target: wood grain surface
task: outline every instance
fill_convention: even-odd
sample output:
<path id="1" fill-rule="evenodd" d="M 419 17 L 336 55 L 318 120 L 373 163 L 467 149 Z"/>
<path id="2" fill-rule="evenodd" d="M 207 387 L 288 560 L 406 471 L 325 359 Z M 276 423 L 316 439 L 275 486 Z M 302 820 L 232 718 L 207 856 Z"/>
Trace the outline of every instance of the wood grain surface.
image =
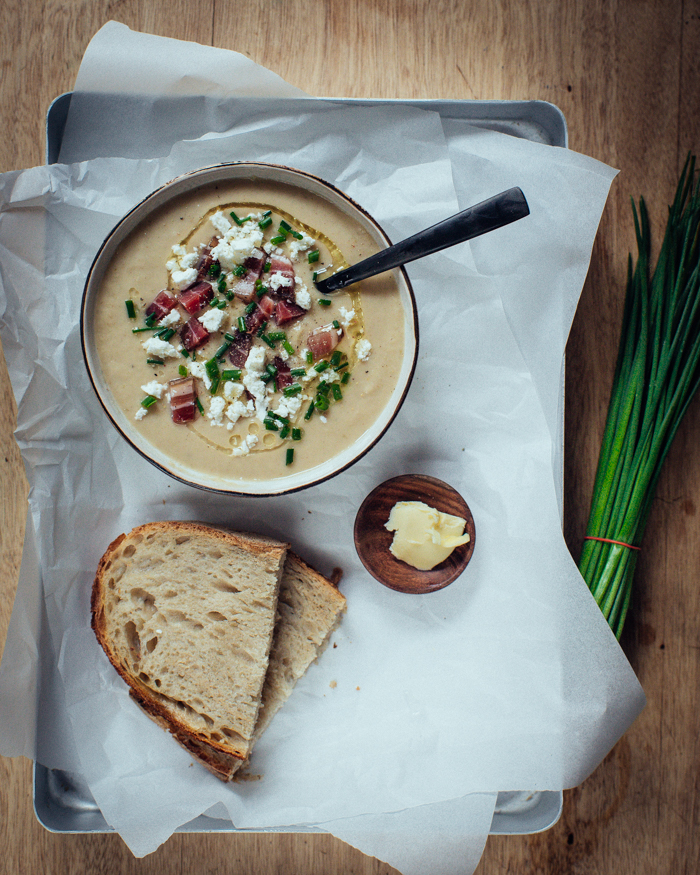
<path id="1" fill-rule="evenodd" d="M 658 233 L 687 150 L 700 152 L 700 0 L 354 0 L 186 0 L 4 0 L 0 8 L 0 172 L 44 162 L 44 118 L 51 99 L 72 87 L 86 43 L 105 21 L 115 19 L 139 30 L 237 50 L 312 94 L 324 96 L 485 99 L 548 99 L 567 115 L 571 147 L 620 169 L 601 222 L 588 276 L 567 349 L 565 533 L 572 555 L 578 557 L 585 525 L 615 357 L 628 252 L 635 246 L 629 198 L 646 197 Z M 664 469 L 638 568 L 635 593 L 622 644 L 648 695 L 648 708 L 589 779 L 565 794 L 563 818 L 552 829 L 535 836 L 489 838 L 478 874 L 625 875 L 648 872 L 682 875 L 700 872 L 700 734 L 697 729 L 700 700 L 700 401 L 692 404 Z M 147 859 L 135 860 L 117 836 L 61 836 L 48 833 L 33 818 L 30 763 L 0 758 L 0 873 L 227 873 L 265 875 L 273 873 L 384 875 L 394 870 L 328 836 L 250 835 L 176 835 Z M 0 367 L 0 642 L 4 641 L 16 586 L 27 505 L 23 466 L 13 437 L 14 405 L 4 363 Z"/>

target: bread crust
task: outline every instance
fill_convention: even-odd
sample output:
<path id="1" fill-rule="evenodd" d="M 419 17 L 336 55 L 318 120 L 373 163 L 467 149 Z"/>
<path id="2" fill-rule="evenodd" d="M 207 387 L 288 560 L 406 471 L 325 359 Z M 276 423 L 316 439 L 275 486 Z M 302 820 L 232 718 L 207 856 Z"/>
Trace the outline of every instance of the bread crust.
<path id="1" fill-rule="evenodd" d="M 105 608 L 106 583 L 111 566 L 125 541 L 140 539 L 159 532 L 187 535 L 203 535 L 226 546 L 243 549 L 259 557 L 267 557 L 280 563 L 280 573 L 288 547 L 287 543 L 252 533 L 239 533 L 197 522 L 179 521 L 148 522 L 136 527 L 127 534 L 121 534 L 111 542 L 99 562 L 91 592 L 91 625 L 95 635 L 111 664 L 129 687 L 131 696 L 152 719 L 172 734 L 177 741 L 208 769 L 223 780 L 230 780 L 233 774 L 246 757 L 247 742 L 237 745 L 232 738 L 223 744 L 202 735 L 182 721 L 166 707 L 154 691 L 125 669 L 112 646 L 108 635 Z"/>

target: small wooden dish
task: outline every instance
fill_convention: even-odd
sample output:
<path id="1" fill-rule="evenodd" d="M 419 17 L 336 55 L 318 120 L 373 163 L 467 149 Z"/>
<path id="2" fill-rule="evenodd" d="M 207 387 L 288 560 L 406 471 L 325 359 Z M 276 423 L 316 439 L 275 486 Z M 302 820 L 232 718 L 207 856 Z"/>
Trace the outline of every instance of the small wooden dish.
<path id="1" fill-rule="evenodd" d="M 356 516 L 354 528 L 354 539 L 357 552 L 366 570 L 379 582 L 394 590 L 406 593 L 426 594 L 446 587 L 460 575 L 470 560 L 475 546 L 475 525 L 470 509 L 460 494 L 445 482 L 426 475 L 413 474 L 395 477 L 379 485 L 365 498 Z M 385 529 L 392 507 L 399 501 L 421 501 L 444 513 L 454 514 L 466 520 L 465 531 L 471 536 L 468 543 L 456 548 L 446 560 L 431 570 L 421 571 L 394 557 L 389 548 L 395 534 Z"/>

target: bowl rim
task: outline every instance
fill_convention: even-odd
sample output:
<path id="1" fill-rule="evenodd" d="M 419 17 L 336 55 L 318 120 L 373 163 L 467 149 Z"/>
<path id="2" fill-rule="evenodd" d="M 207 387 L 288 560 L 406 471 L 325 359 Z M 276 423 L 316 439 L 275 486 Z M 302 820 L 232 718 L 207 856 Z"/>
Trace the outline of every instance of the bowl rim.
<path id="1" fill-rule="evenodd" d="M 388 247 L 392 242 L 381 225 L 368 211 L 335 185 L 312 173 L 285 165 L 259 161 L 230 161 L 197 168 L 178 175 L 155 188 L 128 210 L 115 224 L 103 240 L 94 257 L 85 278 L 80 308 L 80 337 L 83 360 L 93 391 L 109 421 L 123 439 L 143 458 L 159 470 L 180 483 L 214 494 L 239 497 L 262 498 L 293 494 L 326 482 L 345 471 L 367 455 L 387 432 L 404 404 L 415 374 L 419 350 L 419 326 L 416 300 L 411 282 L 403 266 L 393 270 L 401 276 L 410 308 L 405 324 L 410 325 L 410 337 L 413 341 L 413 355 L 398 398 L 388 402 L 385 408 L 392 404 L 392 411 L 377 433 L 363 448 L 341 465 L 328 472 L 309 477 L 302 483 L 284 486 L 285 477 L 270 481 L 247 479 L 242 484 L 277 482 L 280 486 L 253 491 L 236 487 L 236 481 L 227 480 L 227 485 L 219 487 L 190 478 L 171 469 L 151 455 L 118 422 L 100 388 L 90 363 L 88 320 L 86 314 L 90 301 L 93 277 L 102 260 L 103 254 L 114 238 L 137 213 L 145 209 L 149 202 L 158 197 L 168 188 L 176 188 L 175 196 L 186 192 L 177 190 L 178 186 L 184 186 L 195 177 L 224 171 L 228 168 L 275 170 L 311 180 L 350 206 L 364 217 Z M 133 228 L 125 232 L 124 239 L 132 232 Z M 310 475 L 317 468 L 305 469 Z M 114 407 L 124 413 L 115 400 Z M 202 182 L 203 186 L 210 184 L 210 180 Z"/>

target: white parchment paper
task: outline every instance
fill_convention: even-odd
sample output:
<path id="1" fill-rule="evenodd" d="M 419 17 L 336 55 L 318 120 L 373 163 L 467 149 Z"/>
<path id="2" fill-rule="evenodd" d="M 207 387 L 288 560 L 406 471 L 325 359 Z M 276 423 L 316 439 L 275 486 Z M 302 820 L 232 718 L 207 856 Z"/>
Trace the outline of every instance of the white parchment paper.
<path id="1" fill-rule="evenodd" d="M 0 675 L 0 751 L 81 772 L 105 817 L 138 856 L 151 852 L 180 825 L 215 806 L 241 828 L 316 824 L 407 872 L 473 872 L 483 848 L 498 790 L 557 790 L 578 784 L 593 770 L 643 707 L 643 692 L 565 547 L 560 525 L 562 364 L 565 344 L 614 170 L 575 153 L 442 121 L 437 113 L 405 107 L 352 107 L 300 98 L 276 77 L 234 54 L 226 62 L 246 70 L 246 102 L 232 101 L 219 81 L 196 82 L 187 94 L 207 96 L 188 122 L 196 136 L 184 139 L 156 124 L 159 106 L 190 79 L 186 58 L 206 70 L 207 47 L 190 47 L 173 61 L 173 43 L 110 24 L 90 44 L 78 80 L 87 102 L 110 88 L 118 71 L 142 82 L 139 58 L 148 57 L 152 95 L 131 89 L 145 126 L 134 133 L 128 151 L 112 148 L 93 115 L 91 149 L 79 162 L 81 101 L 66 127 L 68 163 L 0 175 L 0 334 L 18 405 L 17 437 L 31 486 L 28 543 Z M 531 206 L 530 218 L 409 266 L 421 320 L 420 358 L 409 397 L 387 436 L 354 468 L 320 486 L 283 499 L 226 499 L 176 484 L 131 451 L 114 432 L 91 393 L 81 357 L 78 326 L 83 281 L 96 250 L 117 219 L 153 188 L 187 170 L 223 161 L 251 159 L 287 164 L 325 177 L 359 201 L 397 240 L 512 185 L 521 185 Z M 330 650 L 307 673 L 256 749 L 253 764 L 261 781 L 229 787 L 207 773 L 135 707 L 96 643 L 89 626 L 89 591 L 99 557 L 115 535 L 149 519 L 202 519 L 281 536 L 324 573 L 341 565 L 348 612 Z M 426 596 L 405 596 L 383 588 L 366 574 L 353 549 L 354 516 L 367 492 L 388 477 L 409 472 L 428 473 L 450 482 L 468 500 L 476 521 L 477 547 L 467 571 L 449 588 Z M 109 48 L 110 72 L 101 84 L 100 54 Z"/>

